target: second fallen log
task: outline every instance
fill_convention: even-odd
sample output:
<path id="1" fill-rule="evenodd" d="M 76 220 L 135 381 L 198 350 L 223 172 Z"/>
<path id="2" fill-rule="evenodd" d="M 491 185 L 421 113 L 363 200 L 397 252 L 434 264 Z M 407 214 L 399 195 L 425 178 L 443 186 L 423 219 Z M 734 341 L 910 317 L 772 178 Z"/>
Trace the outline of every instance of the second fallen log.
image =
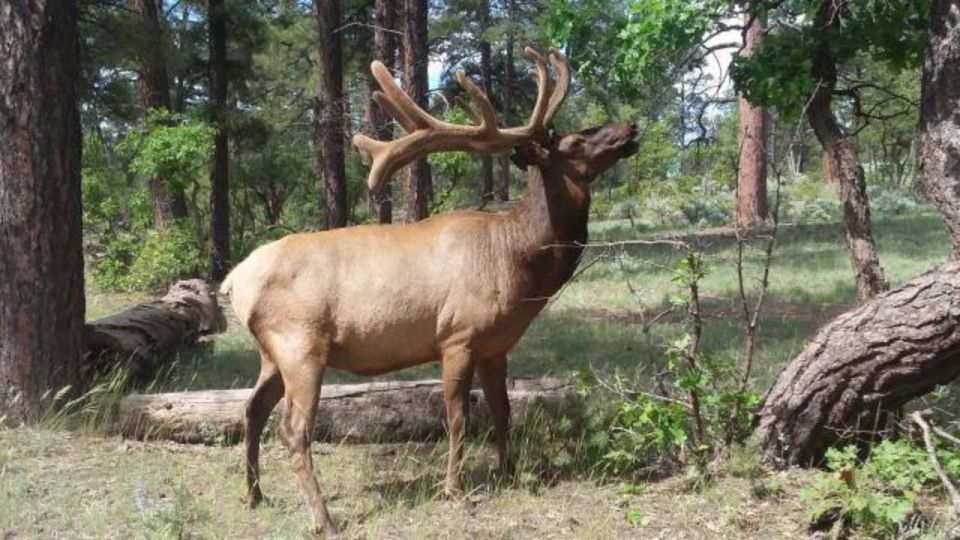
<path id="1" fill-rule="evenodd" d="M 324 385 L 313 436 L 318 441 L 359 443 L 421 441 L 440 438 L 445 435 L 443 394 L 440 380 L 423 380 L 337 385 Z M 126 437 L 170 440 L 183 443 L 217 444 L 238 442 L 242 437 L 244 425 L 244 405 L 250 394 L 248 389 L 153 394 L 135 394 L 122 399 L 119 411 L 120 432 Z M 551 417 L 559 417 L 575 405 L 575 388 L 567 379 L 517 379 L 508 390 L 514 426 L 536 411 Z M 477 430 L 487 430 L 490 426 L 489 412 L 481 391 L 476 389 L 471 392 L 471 427 Z M 282 400 L 275 410 L 268 428 L 275 423 L 285 405 Z"/>

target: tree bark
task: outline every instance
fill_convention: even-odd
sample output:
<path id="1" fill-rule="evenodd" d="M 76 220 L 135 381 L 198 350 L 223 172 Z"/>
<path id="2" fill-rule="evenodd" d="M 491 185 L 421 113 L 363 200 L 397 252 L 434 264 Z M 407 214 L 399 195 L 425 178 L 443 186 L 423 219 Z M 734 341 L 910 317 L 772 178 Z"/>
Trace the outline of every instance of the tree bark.
<path id="1" fill-rule="evenodd" d="M 376 0 L 375 4 L 374 25 L 374 44 L 373 59 L 381 62 L 392 71 L 396 65 L 396 25 L 397 12 L 395 0 Z M 368 98 L 366 116 L 370 136 L 378 140 L 391 140 L 393 136 L 392 121 L 388 113 L 372 100 Z M 391 223 L 393 207 L 392 202 L 392 188 L 390 183 L 386 182 L 377 192 L 371 194 L 372 207 L 380 223 Z M 369 81 L 371 96 L 373 91 L 378 90 L 378 86 L 371 74 Z"/>
<path id="2" fill-rule="evenodd" d="M 741 96 L 739 102 L 738 146 L 739 150 L 737 176 L 736 220 L 739 226 L 748 228 L 763 224 L 768 215 L 766 174 L 767 170 L 766 144 L 769 128 L 768 117 L 763 107 L 754 106 Z M 762 40 L 765 23 L 762 17 L 745 14 L 744 46 L 740 54 L 745 57 L 749 57 Z"/>
<path id="3" fill-rule="evenodd" d="M 344 227 L 347 223 L 346 179 L 344 149 L 344 106 L 342 60 L 342 42 L 341 33 L 336 31 L 341 23 L 340 0 L 315 0 L 314 5 L 319 28 L 319 70 L 318 113 L 315 119 L 318 162 L 322 170 L 321 176 L 325 214 L 325 228 L 330 229 Z"/>
<path id="4" fill-rule="evenodd" d="M 789 464 L 806 465 L 819 463 L 830 446 L 849 441 L 863 441 L 885 425 L 888 414 L 908 401 L 952 380 L 960 373 L 960 262 L 950 262 L 870 301 L 834 320 L 818 332 L 799 355 L 791 361 L 768 392 L 758 412 L 757 433 L 763 442 L 766 456 Z"/>
<path id="5" fill-rule="evenodd" d="M 480 0 L 478 10 L 479 25 L 481 34 L 479 42 L 481 82 L 483 92 L 488 96 L 492 96 L 491 44 L 483 34 L 489 28 L 490 10 L 489 0 Z M 488 202 L 494 200 L 494 182 L 493 159 L 490 154 L 481 154 L 481 201 Z"/>
<path id="6" fill-rule="evenodd" d="M 215 126 L 214 152 L 210 180 L 211 185 L 210 206 L 211 262 L 210 278 L 215 281 L 220 281 L 225 277 L 228 269 L 230 253 L 229 192 L 229 155 L 226 120 L 227 112 L 227 100 L 226 17 L 224 0 L 209 0 L 208 11 L 209 37 L 209 73 L 212 104 L 211 109 L 211 123 Z"/>
<path id="7" fill-rule="evenodd" d="M 428 39 L 428 2 L 424 0 L 404 0 L 404 90 L 421 108 L 428 109 L 428 66 L 429 62 Z M 407 221 L 412 222 L 426 218 L 429 212 L 429 202 L 432 195 L 432 184 L 430 167 L 425 157 L 414 161 L 408 169 L 405 181 L 405 211 Z"/>
<path id="8" fill-rule="evenodd" d="M 0 420 L 12 425 L 38 421 L 50 403 L 43 397 L 72 384 L 74 391 L 80 390 L 80 356 L 85 308 L 81 232 L 81 136 L 76 83 L 79 79 L 78 8 L 76 2 L 10 0 L 0 3 L 0 161 L 0 365 Z"/>
<path id="9" fill-rule="evenodd" d="M 137 104 L 146 122 L 150 110 L 157 109 L 171 110 L 169 82 L 164 51 L 164 37 L 161 25 L 162 0 L 131 0 L 131 9 L 138 19 L 145 39 L 138 53 Z M 165 230 L 173 221 L 187 217 L 187 208 L 186 197 L 182 188 L 171 186 L 161 177 L 154 175 L 147 180 L 154 217 L 154 227 L 158 230 Z"/>
<path id="10" fill-rule="evenodd" d="M 807 115 L 813 129 L 825 152 L 828 152 L 837 166 L 841 201 L 844 217 L 845 239 L 855 273 L 858 298 L 866 301 L 889 287 L 880 264 L 873 235 L 864 174 L 855 145 L 842 131 L 832 111 L 832 96 L 837 80 L 836 63 L 826 43 L 821 43 L 813 57 L 812 74 L 818 85 L 807 107 Z M 815 28 L 825 30 L 839 24 L 846 1 L 824 0 L 818 11 L 815 23 Z"/>
<path id="11" fill-rule="evenodd" d="M 442 385 L 440 380 L 425 380 L 336 385 L 323 385 L 313 439 L 328 442 L 374 443 L 435 440 L 445 436 Z M 240 442 L 244 427 L 244 406 L 251 393 L 250 389 L 132 395 L 122 399 L 119 410 L 119 430 L 127 437 L 171 440 L 186 443 L 223 444 Z M 569 381 L 554 379 L 515 380 L 508 391 L 512 421 L 515 426 L 535 410 L 541 410 L 552 417 L 558 417 L 575 407 L 575 389 Z M 472 390 L 471 395 L 471 427 L 477 432 L 489 431 L 490 427 L 489 411 L 479 390 Z M 273 424 L 285 406 L 282 401 L 271 418 Z"/>
<path id="12" fill-rule="evenodd" d="M 86 325 L 84 336 L 84 350 L 83 370 L 88 378 L 120 368 L 124 369 L 131 381 L 150 381 L 165 361 L 173 358 L 170 353 L 181 347 L 195 343 L 200 336 L 221 332 L 226 329 L 226 321 L 217 301 L 216 289 L 202 280 L 195 279 L 176 282 L 163 298 L 131 307 L 120 313 L 93 321 Z"/>
<path id="13" fill-rule="evenodd" d="M 502 115 L 504 126 L 512 126 L 513 91 L 514 77 L 513 55 L 514 41 L 513 19 L 514 15 L 514 0 L 507 0 L 507 22 L 504 67 L 504 75 L 502 87 L 502 102 L 503 106 Z M 509 194 L 511 179 L 511 168 L 512 164 L 509 158 L 509 154 L 503 154 L 498 157 L 499 168 L 494 188 L 494 199 L 499 202 L 505 202 L 509 200 Z"/>
<path id="14" fill-rule="evenodd" d="M 836 183 L 839 176 L 839 171 L 837 165 L 830 152 L 823 151 L 821 155 L 821 171 L 824 183 L 831 185 Z"/>
<path id="15" fill-rule="evenodd" d="M 758 409 L 758 433 L 768 458 L 796 464 L 820 463 L 828 446 L 851 440 L 863 442 L 883 428 L 890 413 L 910 400 L 954 379 L 960 372 L 960 262 L 955 257 L 940 268 L 920 276 L 898 288 L 878 296 L 827 324 L 781 374 Z M 929 39 L 924 63 L 921 116 L 921 153 L 924 186 L 941 212 L 955 247 L 960 241 L 960 224 L 956 211 L 960 206 L 960 119 L 955 105 L 960 99 L 960 11 L 960 0 L 934 0 L 931 5 Z"/>
<path id="16" fill-rule="evenodd" d="M 956 0 L 934 0 L 931 5 L 927 51 L 924 61 L 921 92 L 920 141 L 920 169 L 924 182 L 924 188 L 930 199 L 940 212 L 953 246 L 952 258 L 960 258 L 960 3 Z"/>

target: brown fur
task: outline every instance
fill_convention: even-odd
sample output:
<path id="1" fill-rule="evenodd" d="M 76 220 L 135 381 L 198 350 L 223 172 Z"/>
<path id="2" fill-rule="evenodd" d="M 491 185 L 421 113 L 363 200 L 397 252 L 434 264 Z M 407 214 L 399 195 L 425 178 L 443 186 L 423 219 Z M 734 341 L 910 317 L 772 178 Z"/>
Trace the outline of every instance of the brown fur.
<path id="1" fill-rule="evenodd" d="M 587 238 L 590 180 L 636 149 L 634 126 L 614 123 L 606 127 L 554 138 L 548 145 L 522 149 L 516 158 L 527 165 L 528 192 L 515 208 L 505 213 L 454 211 L 412 224 L 362 226 L 323 232 L 294 234 L 259 248 L 229 274 L 220 290 L 232 293 L 233 309 L 257 339 L 262 357 L 261 374 L 247 408 L 247 471 L 249 503 L 254 504 L 262 497 L 257 481 L 259 437 L 268 414 L 284 394 L 289 408 L 281 426 L 281 435 L 290 450 L 293 465 L 316 522 L 329 535 L 335 534 L 321 497 L 308 450 L 324 369 L 330 367 L 368 376 L 441 359 L 450 442 L 446 494 L 459 495 L 464 432 L 469 410 L 468 390 L 475 369 L 493 413 L 500 465 L 505 465 L 509 411 L 505 384 L 507 355 L 548 300 L 572 276 Z"/>

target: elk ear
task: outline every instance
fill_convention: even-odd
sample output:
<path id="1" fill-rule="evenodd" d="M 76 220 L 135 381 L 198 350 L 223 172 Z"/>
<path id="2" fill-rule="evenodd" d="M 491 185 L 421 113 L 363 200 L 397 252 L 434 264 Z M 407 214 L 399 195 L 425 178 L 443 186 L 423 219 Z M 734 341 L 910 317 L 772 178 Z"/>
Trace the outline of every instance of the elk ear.
<path id="1" fill-rule="evenodd" d="M 525 145 L 515 148 L 510 160 L 519 168 L 525 171 L 528 167 L 533 166 L 543 167 L 549 162 L 549 152 L 541 146 L 535 143 Z"/>

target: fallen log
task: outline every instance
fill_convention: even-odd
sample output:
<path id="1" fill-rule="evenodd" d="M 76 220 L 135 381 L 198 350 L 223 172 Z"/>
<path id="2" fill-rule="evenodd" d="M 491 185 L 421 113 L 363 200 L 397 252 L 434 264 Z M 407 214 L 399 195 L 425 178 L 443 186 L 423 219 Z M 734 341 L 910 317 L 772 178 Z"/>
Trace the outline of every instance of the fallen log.
<path id="1" fill-rule="evenodd" d="M 86 324 L 84 336 L 84 369 L 90 378 L 97 374 L 108 373 L 118 368 L 124 371 L 131 381 L 149 380 L 172 351 L 195 343 L 200 336 L 224 331 L 227 325 L 224 316 L 218 305 L 215 288 L 201 279 L 190 279 L 173 284 L 166 295 L 160 299 L 136 305 L 114 315 L 95 320 Z"/>
<path id="2" fill-rule="evenodd" d="M 758 423 L 756 433 L 762 442 L 767 459 L 785 464 L 806 465 L 820 463 L 826 450 L 832 445 L 869 442 L 883 428 L 891 414 L 907 402 L 955 379 L 960 373 L 960 262 L 951 261 L 867 302 L 827 324 L 786 367 L 765 397 L 757 413 Z"/>
<path id="3" fill-rule="evenodd" d="M 443 395 L 440 379 L 323 386 L 314 434 L 315 440 L 327 442 L 347 442 L 358 443 L 420 441 L 440 438 L 445 435 Z M 118 423 L 121 434 L 129 438 L 170 440 L 183 443 L 220 444 L 233 444 L 240 441 L 243 435 L 245 402 L 250 394 L 250 389 L 237 389 L 155 394 L 130 395 L 120 402 Z M 515 426 L 537 410 L 549 417 L 557 417 L 574 405 L 575 391 L 571 382 L 564 379 L 517 379 L 508 390 L 512 421 Z M 485 432 L 490 426 L 489 412 L 480 390 L 474 389 L 471 393 L 471 427 Z M 272 430 L 285 404 L 282 400 L 274 411 L 267 429 Z"/>

